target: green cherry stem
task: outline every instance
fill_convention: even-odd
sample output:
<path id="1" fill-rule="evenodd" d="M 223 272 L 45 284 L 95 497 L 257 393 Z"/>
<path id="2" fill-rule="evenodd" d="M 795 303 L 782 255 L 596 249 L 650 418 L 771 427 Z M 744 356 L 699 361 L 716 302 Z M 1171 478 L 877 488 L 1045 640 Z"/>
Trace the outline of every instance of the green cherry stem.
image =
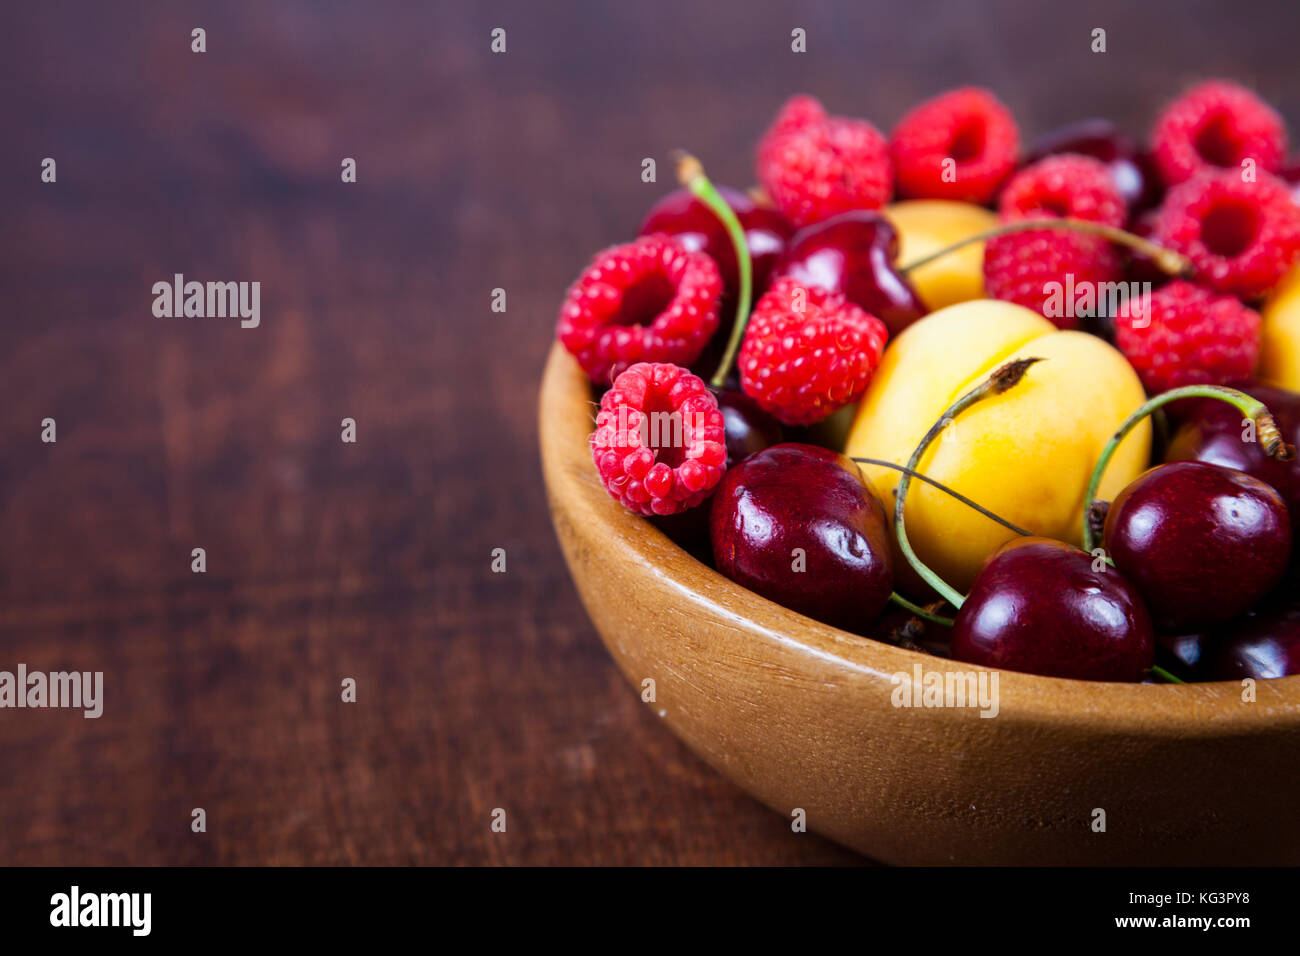
<path id="1" fill-rule="evenodd" d="M 677 178 L 682 185 L 713 212 L 726 229 L 735 251 L 739 276 L 739 287 L 735 319 L 731 336 L 720 364 L 711 380 L 713 387 L 722 388 L 740 347 L 749 316 L 752 293 L 752 264 L 743 227 L 734 212 L 707 177 L 699 160 L 686 152 L 675 152 Z"/>
<path id="2" fill-rule="evenodd" d="M 1028 369 L 1042 358 L 1025 358 L 1009 362 L 996 369 L 980 384 L 962 396 L 947 409 L 929 430 L 913 452 L 907 464 L 907 471 L 902 472 L 896 492 L 894 519 L 896 537 L 901 552 L 917 573 L 951 605 L 959 610 L 966 599 L 920 560 L 912 548 L 905 529 L 904 516 L 905 503 L 912 477 L 926 451 L 942 432 L 961 412 L 987 398 L 1005 392 L 1020 382 Z"/>
<path id="3" fill-rule="evenodd" d="M 1157 677 L 1164 683 L 1181 684 L 1187 683 L 1163 668 L 1153 665 L 1150 669 L 1151 675 Z"/>
<path id="4" fill-rule="evenodd" d="M 969 236 L 899 267 L 899 271 L 905 274 L 930 263 L 966 246 L 1017 232 L 1043 230 L 1063 230 L 1099 236 L 1147 256 L 1164 272 L 1173 276 L 1186 276 L 1192 273 L 1192 264 L 1185 256 L 1142 237 L 1118 228 L 1099 223 L 1071 218 L 1037 218 L 1004 223 L 982 232 Z"/>
<path id="5" fill-rule="evenodd" d="M 1148 415 L 1171 402 L 1186 398 L 1214 398 L 1228 403 L 1237 408 L 1254 425 L 1256 437 L 1269 457 L 1284 461 L 1293 460 L 1296 450 L 1286 444 L 1269 410 L 1262 402 L 1243 392 L 1222 386 L 1208 385 L 1192 385 L 1167 391 L 1147 401 L 1126 419 L 1104 447 L 1090 478 L 1083 506 L 1083 549 L 1090 553 L 1094 550 L 1096 538 L 1092 524 L 1089 520 L 1098 488 L 1107 466 L 1121 442 Z"/>

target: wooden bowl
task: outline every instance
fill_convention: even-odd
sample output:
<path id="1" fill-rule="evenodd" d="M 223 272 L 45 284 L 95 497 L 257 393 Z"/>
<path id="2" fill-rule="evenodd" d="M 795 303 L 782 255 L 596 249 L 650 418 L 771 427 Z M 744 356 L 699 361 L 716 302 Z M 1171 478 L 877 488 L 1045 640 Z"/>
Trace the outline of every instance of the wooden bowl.
<path id="1" fill-rule="evenodd" d="M 549 356 L 540 397 L 540 452 L 553 522 L 578 591 L 607 648 L 638 694 L 652 678 L 656 698 L 646 705 L 711 766 L 791 821 L 802 808 L 808 828 L 881 861 L 898 864 L 1300 864 L 1300 676 L 1255 683 L 1256 702 L 1244 702 L 1240 684 L 1140 685 L 1081 682 L 998 671 L 999 712 L 983 719 L 976 708 L 895 707 L 896 674 L 972 672 L 971 667 L 838 631 L 757 596 L 692 558 L 644 519 L 627 513 L 610 498 L 597 479 L 588 446 L 594 415 L 591 392 L 577 364 L 558 345 Z"/>

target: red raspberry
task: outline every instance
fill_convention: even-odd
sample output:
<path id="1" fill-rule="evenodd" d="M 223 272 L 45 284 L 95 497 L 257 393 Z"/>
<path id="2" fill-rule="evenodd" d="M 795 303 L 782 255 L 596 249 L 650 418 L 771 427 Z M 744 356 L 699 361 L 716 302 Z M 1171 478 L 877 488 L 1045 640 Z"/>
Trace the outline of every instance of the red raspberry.
<path id="1" fill-rule="evenodd" d="M 605 384 L 633 363 L 648 360 L 688 365 L 696 360 L 719 325 L 718 309 L 723 287 L 718 267 L 706 253 L 688 251 L 679 241 L 660 233 L 601 251 L 569 289 L 559 314 L 556 336 L 596 384 Z"/>
<path id="2" fill-rule="evenodd" d="M 839 294 L 786 277 L 777 280 L 752 311 L 738 359 L 742 389 L 766 411 L 787 425 L 809 425 L 823 420 L 837 409 L 861 398 L 881 357 L 888 334 L 884 324 Z"/>
<path id="3" fill-rule="evenodd" d="M 670 515 L 693 508 L 708 498 L 722 478 L 726 457 L 724 418 L 716 399 L 699 377 L 673 364 L 636 363 L 621 373 L 603 396 L 590 443 L 599 477 L 611 495 L 630 511 L 644 515 Z"/>
<path id="4" fill-rule="evenodd" d="M 908 198 L 934 198 L 986 204 L 991 201 L 1002 184 L 1015 168 L 1019 149 L 1019 131 L 1009 110 L 989 91 L 978 88 L 960 88 L 938 96 L 916 107 L 899 122 L 891 137 L 891 152 L 896 169 L 899 194 Z M 947 158 L 955 161 L 951 181 L 945 181 L 944 168 Z"/>
<path id="5" fill-rule="evenodd" d="M 1002 191 L 999 201 L 999 211 L 1004 221 L 1044 217 L 1068 217 L 1119 227 L 1123 225 L 1127 217 L 1126 205 L 1107 166 L 1094 158 L 1071 154 L 1060 154 L 1047 157 L 1015 174 Z"/>
<path id="6" fill-rule="evenodd" d="M 984 258 L 984 278 L 986 294 L 990 297 L 1016 303 L 1042 314 L 1060 328 L 1069 329 L 1077 325 L 1076 303 L 1084 304 L 1089 285 L 1094 304 L 1109 297 L 1101 285 L 1119 281 L 1122 275 L 1120 258 L 1103 238 L 1063 230 L 1033 230 L 1001 236 L 986 242 Z"/>
<path id="7" fill-rule="evenodd" d="M 1152 133 L 1153 159 L 1167 185 L 1180 183 L 1201 172 L 1229 166 L 1239 173 L 1244 159 L 1253 159 L 1258 170 L 1274 173 L 1280 169 L 1286 152 L 1287 140 L 1283 119 L 1251 91 L 1231 82 L 1212 80 L 1198 85 L 1174 101 L 1158 118 Z"/>
<path id="8" fill-rule="evenodd" d="M 879 208 L 889 200 L 892 190 L 892 172 L 887 143 L 882 134 L 868 121 L 829 116 L 814 97 L 803 95 L 790 98 L 760 142 L 757 153 L 757 173 L 759 181 L 780 212 L 798 227 L 817 222 L 844 211 Z"/>
<path id="9" fill-rule="evenodd" d="M 1154 394 L 1191 384 L 1224 384 L 1234 380 L 1249 378 L 1254 372 L 1259 353 L 1262 321 L 1259 315 L 1232 296 L 1220 295 L 1179 279 L 1154 292 L 1137 305 L 1130 299 L 1115 316 L 1116 344 L 1136 370 L 1148 392 Z"/>
<path id="10" fill-rule="evenodd" d="M 1155 219 L 1154 240 L 1189 257 L 1193 264 L 1195 281 L 1218 291 L 1232 293 L 1249 300 L 1261 296 L 1275 285 L 1300 255 L 1300 207 L 1293 202 L 1285 184 L 1266 173 L 1260 173 L 1256 182 L 1245 182 L 1236 170 L 1201 174 L 1169 191 Z"/>

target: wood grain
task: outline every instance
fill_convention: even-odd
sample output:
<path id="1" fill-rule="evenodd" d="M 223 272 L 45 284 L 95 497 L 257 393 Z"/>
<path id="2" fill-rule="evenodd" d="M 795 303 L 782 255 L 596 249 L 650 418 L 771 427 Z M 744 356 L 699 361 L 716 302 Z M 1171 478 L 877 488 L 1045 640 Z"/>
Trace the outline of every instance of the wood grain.
<path id="1" fill-rule="evenodd" d="M 1290 45 L 1299 18 L 1292 4 L 1257 4 L 1249 18 L 1208 2 L 1077 7 L 918 1 L 904 23 L 891 5 L 770 3 L 319 5 L 303 1 L 260 4 L 32 3 L 10 12 L 0 38 L 5 148 L 0 153 L 0 293 L 0 666 L 105 671 L 105 714 L 98 722 L 60 711 L 0 711 L 0 864 L 848 863 L 859 858 L 790 826 L 699 762 L 646 712 L 605 654 L 571 586 L 549 524 L 537 464 L 536 389 L 560 294 L 595 249 L 631 235 L 646 205 L 668 186 L 640 182 L 640 160 L 688 144 L 723 182 L 748 183 L 753 143 L 785 94 L 804 88 L 887 127 L 915 100 L 958 82 L 988 83 L 1007 99 L 1028 130 L 1098 112 L 1141 132 L 1160 100 L 1208 70 L 1250 81 L 1292 118 L 1300 115 Z M 215 319 L 154 319 L 150 286 L 178 271 L 198 279 L 262 282 L 261 328 Z M 1089 30 L 1107 25 L 1111 53 L 1088 54 Z M 791 27 L 808 30 L 809 54 L 789 53 Z M 508 28 L 508 53 L 489 53 L 489 31 Z M 359 183 L 339 183 L 343 156 L 357 158 Z M 58 183 L 40 183 L 40 159 L 57 159 Z M 358 703 L 339 703 L 339 682 L 358 680 Z M 207 29 L 208 53 L 190 53 L 192 27 Z M 58 443 L 39 442 L 42 418 L 57 419 Z M 358 443 L 340 442 L 341 418 L 357 419 Z M 207 809 L 208 833 L 190 832 L 191 808 Z M 190 572 L 191 548 L 207 549 L 207 574 Z M 490 573 L 494 547 L 507 548 L 508 573 Z M 507 834 L 489 830 L 494 807 L 508 810 Z M 507 313 L 489 311 L 495 287 L 508 290 Z"/>

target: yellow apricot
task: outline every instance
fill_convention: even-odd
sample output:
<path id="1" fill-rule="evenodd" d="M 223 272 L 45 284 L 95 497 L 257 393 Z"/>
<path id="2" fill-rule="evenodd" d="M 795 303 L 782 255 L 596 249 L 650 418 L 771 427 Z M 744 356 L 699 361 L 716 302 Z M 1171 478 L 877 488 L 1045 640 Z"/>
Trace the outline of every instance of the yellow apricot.
<path id="1" fill-rule="evenodd" d="M 960 415 L 927 450 L 918 471 L 952 488 L 1031 533 L 1080 544 L 1082 511 L 1088 479 L 1104 445 L 1125 418 L 1146 400 L 1136 373 L 1118 351 L 1100 339 L 1080 332 L 1059 330 L 1041 316 L 1016 304 L 980 299 L 937 311 L 909 327 L 889 346 L 859 408 L 846 445 L 846 454 L 905 464 L 927 430 L 952 403 L 1007 360 L 1029 357 L 1042 358 L 1013 389 L 980 402 Z M 987 556 L 1016 534 L 933 487 L 913 481 L 905 516 L 910 541 L 919 557 L 956 588 L 967 591 Z M 1101 484 L 1099 498 L 1110 499 L 1149 465 L 1150 427 L 1144 421 L 1120 445 Z M 898 472 L 876 466 L 861 466 L 891 517 Z"/>
<path id="2" fill-rule="evenodd" d="M 1291 271 L 1274 290 L 1261 312 L 1264 321 L 1261 353 L 1260 378 L 1285 389 L 1300 391 L 1300 262 Z"/>
<path id="3" fill-rule="evenodd" d="M 898 231 L 900 242 L 899 264 L 904 265 L 965 238 L 997 226 L 998 216 L 985 208 L 966 203 L 940 200 L 913 200 L 900 202 L 887 207 L 882 211 Z M 984 297 L 983 270 L 984 243 L 980 242 L 959 250 L 912 272 L 909 276 L 926 306 L 933 311 L 961 302 Z"/>

